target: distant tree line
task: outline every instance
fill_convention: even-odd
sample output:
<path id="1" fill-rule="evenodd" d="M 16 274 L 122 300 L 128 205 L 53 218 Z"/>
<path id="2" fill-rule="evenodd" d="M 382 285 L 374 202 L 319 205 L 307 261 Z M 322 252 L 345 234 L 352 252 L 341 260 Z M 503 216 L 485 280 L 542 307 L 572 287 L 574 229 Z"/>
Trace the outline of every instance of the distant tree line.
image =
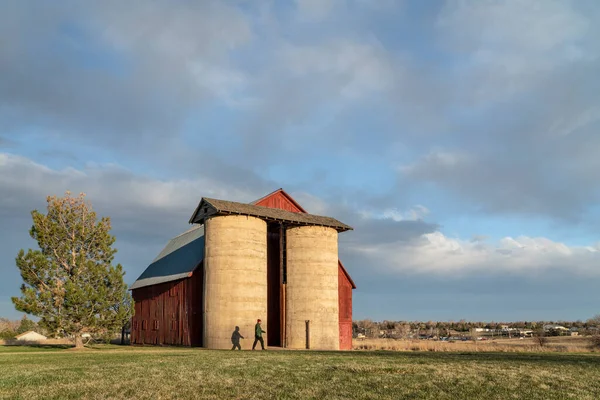
<path id="1" fill-rule="evenodd" d="M 20 320 L 12 320 L 5 318 L 0 318 L 0 340 L 9 340 L 22 333 L 29 331 L 35 331 L 42 334 L 46 332 L 38 327 L 37 323 L 33 321 L 25 316 Z"/>
<path id="2" fill-rule="evenodd" d="M 572 321 L 513 321 L 509 322 L 499 321 L 469 321 L 462 319 L 458 321 L 396 321 L 386 320 L 379 322 L 368 319 L 353 321 L 353 336 L 363 335 L 372 338 L 381 337 L 407 338 L 421 336 L 429 336 L 434 337 L 451 336 L 458 333 L 464 336 L 470 335 L 477 328 L 482 328 L 494 332 L 502 332 L 507 327 L 513 330 L 530 330 L 536 332 L 542 330 L 545 325 L 559 325 L 568 329 L 576 330 L 583 335 L 590 335 L 597 334 L 600 327 L 600 315 L 585 321 L 580 320 Z"/>

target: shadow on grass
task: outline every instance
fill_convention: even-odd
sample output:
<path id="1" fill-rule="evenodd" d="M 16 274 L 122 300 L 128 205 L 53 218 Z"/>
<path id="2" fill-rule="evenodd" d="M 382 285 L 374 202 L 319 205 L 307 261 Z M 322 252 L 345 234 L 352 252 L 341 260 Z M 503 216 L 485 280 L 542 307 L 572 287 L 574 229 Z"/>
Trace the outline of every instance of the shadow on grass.
<path id="1" fill-rule="evenodd" d="M 75 346 L 68 344 L 28 344 L 26 345 L 8 345 L 0 346 L 0 352 L 18 352 L 27 351 L 48 350 L 59 350 L 72 348 Z"/>

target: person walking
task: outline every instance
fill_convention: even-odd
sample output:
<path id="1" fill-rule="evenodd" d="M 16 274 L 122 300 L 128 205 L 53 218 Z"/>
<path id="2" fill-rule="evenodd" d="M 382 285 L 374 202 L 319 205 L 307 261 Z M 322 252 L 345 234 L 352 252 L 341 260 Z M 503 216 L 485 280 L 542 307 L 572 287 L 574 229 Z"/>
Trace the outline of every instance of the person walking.
<path id="1" fill-rule="evenodd" d="M 261 319 L 258 319 L 256 324 L 255 327 L 255 340 L 252 347 L 252 350 L 254 350 L 256 346 L 257 342 L 260 342 L 262 350 L 265 350 L 264 341 L 262 337 L 262 333 L 267 333 L 266 331 L 262 330 L 261 323 Z"/>
<path id="2" fill-rule="evenodd" d="M 237 347 L 240 351 L 241 350 L 240 339 L 244 339 L 244 338 L 239 331 L 240 330 L 239 326 L 236 326 L 231 338 L 231 339 L 233 346 L 231 350 L 235 350 Z"/>

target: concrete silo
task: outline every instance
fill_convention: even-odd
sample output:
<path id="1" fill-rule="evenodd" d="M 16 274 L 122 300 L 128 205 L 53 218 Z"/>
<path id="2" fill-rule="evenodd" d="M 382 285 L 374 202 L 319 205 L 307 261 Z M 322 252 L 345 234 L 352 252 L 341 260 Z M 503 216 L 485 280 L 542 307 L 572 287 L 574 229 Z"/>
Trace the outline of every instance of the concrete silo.
<path id="1" fill-rule="evenodd" d="M 309 343 L 311 349 L 339 350 L 339 314 L 338 291 L 338 233 L 334 228 L 318 226 L 302 226 L 287 229 L 286 233 L 287 271 L 286 316 L 286 335 L 287 347 L 298 349 L 306 348 L 307 338 L 307 320 L 309 329 Z"/>
<path id="2" fill-rule="evenodd" d="M 232 348 L 231 337 L 236 326 L 240 326 L 240 333 L 248 339 L 254 338 L 254 326 L 257 318 L 263 319 L 263 327 L 267 327 L 267 223 L 263 220 L 252 216 L 232 215 L 210 217 L 205 223 L 205 251 L 204 326 L 203 347 L 214 349 L 223 349 Z"/>

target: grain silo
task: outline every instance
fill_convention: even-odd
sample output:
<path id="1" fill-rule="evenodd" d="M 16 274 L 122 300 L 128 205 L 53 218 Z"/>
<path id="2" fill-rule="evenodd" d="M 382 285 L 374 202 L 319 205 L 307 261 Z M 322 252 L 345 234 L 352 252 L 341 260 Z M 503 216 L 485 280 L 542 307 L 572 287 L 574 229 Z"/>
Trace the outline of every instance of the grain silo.
<path id="1" fill-rule="evenodd" d="M 250 204 L 203 198 L 189 220 L 195 227 L 171 240 L 155 260 L 131 287 L 136 311 L 132 321 L 132 344 L 183 345 L 217 349 L 232 348 L 231 337 L 236 326 L 245 338 L 242 348 L 251 347 L 256 319 L 262 319 L 268 346 L 320 349 L 350 349 L 352 333 L 352 290 L 356 287 L 338 257 L 338 233 L 353 229 L 333 218 L 309 214 L 283 190 L 278 190 Z"/>
<path id="2" fill-rule="evenodd" d="M 302 226 L 288 229 L 286 233 L 287 239 L 287 290 L 286 317 L 287 347 L 296 349 L 307 348 L 334 350 L 339 349 L 338 250 L 338 232 L 333 228 L 317 226 Z"/>
<path id="3" fill-rule="evenodd" d="M 232 348 L 231 337 L 234 327 L 239 326 L 241 332 L 253 332 L 255 316 L 262 316 L 266 324 L 267 306 L 267 248 L 266 244 L 267 234 L 265 221 L 255 217 L 238 215 L 226 215 L 208 219 L 205 224 L 205 255 L 204 264 L 205 276 L 204 303 L 204 331 L 203 342 L 205 347 L 216 349 Z"/>

